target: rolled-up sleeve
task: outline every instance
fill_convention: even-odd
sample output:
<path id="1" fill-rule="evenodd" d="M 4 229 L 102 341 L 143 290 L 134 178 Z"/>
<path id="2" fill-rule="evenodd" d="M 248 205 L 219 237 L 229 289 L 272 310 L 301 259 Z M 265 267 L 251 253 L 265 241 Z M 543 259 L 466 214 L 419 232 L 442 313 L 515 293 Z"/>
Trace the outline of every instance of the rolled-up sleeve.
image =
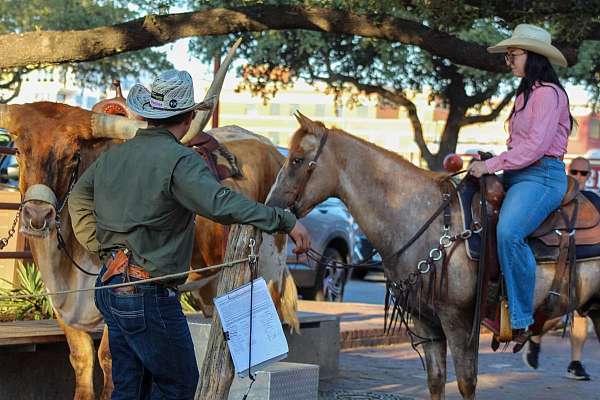
<path id="1" fill-rule="evenodd" d="M 290 232 L 296 223 L 296 217 L 289 212 L 279 208 L 267 206 L 252 200 L 220 184 L 212 175 L 203 159 L 194 154 L 190 154 L 181 158 L 177 163 L 173 171 L 171 181 L 171 192 L 174 198 L 183 206 L 197 214 L 223 224 L 250 224 L 268 233 L 272 233 L 277 231 Z"/>
<path id="2" fill-rule="evenodd" d="M 560 113 L 558 108 L 559 104 L 558 95 L 553 87 L 540 87 L 535 90 L 529 102 L 526 107 L 531 109 L 527 111 L 527 115 L 519 115 L 523 110 L 513 115 L 513 118 L 526 118 L 525 124 L 526 128 L 526 137 L 518 142 L 513 148 L 485 161 L 486 166 L 489 172 L 493 173 L 503 170 L 516 170 L 524 168 L 530 165 L 544 156 L 552 144 L 554 136 L 558 133 Z"/>
<path id="3" fill-rule="evenodd" d="M 101 247 L 96 237 L 96 217 L 94 213 L 94 176 L 97 160 L 84 172 L 74 186 L 68 198 L 68 208 L 74 235 L 84 248 L 91 252 L 97 253 Z"/>

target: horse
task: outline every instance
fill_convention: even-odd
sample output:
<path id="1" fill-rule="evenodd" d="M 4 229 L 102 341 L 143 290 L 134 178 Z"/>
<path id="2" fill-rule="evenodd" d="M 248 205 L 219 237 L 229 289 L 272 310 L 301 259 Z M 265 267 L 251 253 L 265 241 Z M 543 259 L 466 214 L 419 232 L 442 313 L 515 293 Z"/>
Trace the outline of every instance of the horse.
<path id="1" fill-rule="evenodd" d="M 443 234 L 443 215 L 438 216 L 414 243 L 403 252 L 398 252 L 442 203 L 444 175 L 418 168 L 398 155 L 336 128 L 329 128 L 298 113 L 296 117 L 300 126 L 291 138 L 289 154 L 269 195 L 268 205 L 292 208 L 299 217 L 306 215 L 314 206 L 330 196 L 338 197 L 344 202 L 369 240 L 382 256 L 387 281 L 409 287 L 416 276 L 424 287 L 428 287 L 433 272 L 418 266 L 419 261 L 427 257 L 431 249 L 437 247 Z M 468 258 L 465 243 L 459 241 L 455 245 L 447 266 L 447 293 L 432 300 L 423 295 L 411 310 L 415 334 L 423 338 L 428 387 L 432 400 L 443 399 L 445 395 L 447 348 L 452 352 L 459 391 L 464 399 L 474 399 L 476 394 L 478 349 L 480 340 L 469 340 L 472 331 L 475 306 L 477 275 L 477 264 Z M 600 259 L 577 262 L 576 281 L 576 305 L 581 306 L 600 292 Z M 548 295 L 554 277 L 556 262 L 537 264 L 534 302 L 536 309 Z M 462 209 L 455 195 L 450 203 L 451 234 L 459 234 L 463 229 Z M 600 320 L 597 314 L 592 317 L 596 325 Z"/>

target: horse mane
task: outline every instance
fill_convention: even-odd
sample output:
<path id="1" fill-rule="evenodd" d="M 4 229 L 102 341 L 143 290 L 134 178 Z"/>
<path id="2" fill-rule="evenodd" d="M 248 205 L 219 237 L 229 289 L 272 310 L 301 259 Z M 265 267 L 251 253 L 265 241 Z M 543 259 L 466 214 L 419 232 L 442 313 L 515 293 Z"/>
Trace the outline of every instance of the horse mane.
<path id="1" fill-rule="evenodd" d="M 290 142 L 290 150 L 297 146 L 305 135 L 312 134 L 323 134 L 318 130 L 326 129 L 329 135 L 336 135 L 349 137 L 354 140 L 392 160 L 405 168 L 420 172 L 436 182 L 440 182 L 447 177 L 447 173 L 435 172 L 418 167 L 399 154 L 379 146 L 365 139 L 350 133 L 340 128 L 333 126 L 331 128 L 327 128 L 321 121 L 312 121 L 311 126 L 302 126 L 294 133 Z"/>

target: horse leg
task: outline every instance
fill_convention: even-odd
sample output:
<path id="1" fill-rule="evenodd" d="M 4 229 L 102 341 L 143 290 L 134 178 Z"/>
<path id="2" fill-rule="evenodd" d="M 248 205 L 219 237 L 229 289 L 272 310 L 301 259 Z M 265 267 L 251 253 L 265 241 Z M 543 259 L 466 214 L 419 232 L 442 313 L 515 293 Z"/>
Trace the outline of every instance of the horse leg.
<path id="1" fill-rule="evenodd" d="M 471 332 L 472 321 L 471 323 L 472 312 L 466 312 L 459 310 L 444 310 L 444 312 L 437 312 L 440 319 L 453 357 L 456 376 L 459 390 L 464 399 L 475 399 L 475 394 L 477 379 L 477 362 L 479 338 L 477 337 L 473 339 L 472 343 L 468 343 Z"/>
<path id="2" fill-rule="evenodd" d="M 70 352 L 69 358 L 75 373 L 75 389 L 74 400 L 94 400 L 95 398 L 93 383 L 93 376 L 95 352 L 94 345 L 91 337 L 87 332 L 68 326 L 59 317 L 58 322 L 66 337 Z"/>
<path id="3" fill-rule="evenodd" d="M 447 377 L 446 370 L 447 345 L 444 333 L 441 328 L 433 326 L 424 321 L 415 318 L 414 323 L 415 333 L 424 338 L 435 338 L 440 340 L 424 343 L 423 347 L 424 351 L 427 371 L 428 386 L 432 400 L 440 400 L 445 398 L 445 386 Z"/>
<path id="4" fill-rule="evenodd" d="M 114 387 L 112 376 L 112 358 L 109 347 L 108 327 L 105 325 L 102 338 L 100 344 L 98 351 L 98 357 L 100 366 L 103 372 L 103 376 L 104 380 L 102 393 L 100 399 L 103 400 L 110 400 Z"/>

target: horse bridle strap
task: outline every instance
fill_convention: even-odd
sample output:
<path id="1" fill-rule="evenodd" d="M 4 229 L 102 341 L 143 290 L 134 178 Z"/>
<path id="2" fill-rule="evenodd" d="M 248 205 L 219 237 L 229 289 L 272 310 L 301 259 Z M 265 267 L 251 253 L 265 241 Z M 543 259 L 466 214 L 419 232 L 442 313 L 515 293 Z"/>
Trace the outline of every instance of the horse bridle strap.
<path id="1" fill-rule="evenodd" d="M 296 216 L 297 204 L 297 200 L 301 192 L 303 192 L 313 172 L 317 165 L 318 160 L 328 139 L 328 132 L 329 131 L 325 130 L 321 137 L 317 150 L 313 159 L 309 162 L 306 177 L 298 189 L 290 210 Z"/>

